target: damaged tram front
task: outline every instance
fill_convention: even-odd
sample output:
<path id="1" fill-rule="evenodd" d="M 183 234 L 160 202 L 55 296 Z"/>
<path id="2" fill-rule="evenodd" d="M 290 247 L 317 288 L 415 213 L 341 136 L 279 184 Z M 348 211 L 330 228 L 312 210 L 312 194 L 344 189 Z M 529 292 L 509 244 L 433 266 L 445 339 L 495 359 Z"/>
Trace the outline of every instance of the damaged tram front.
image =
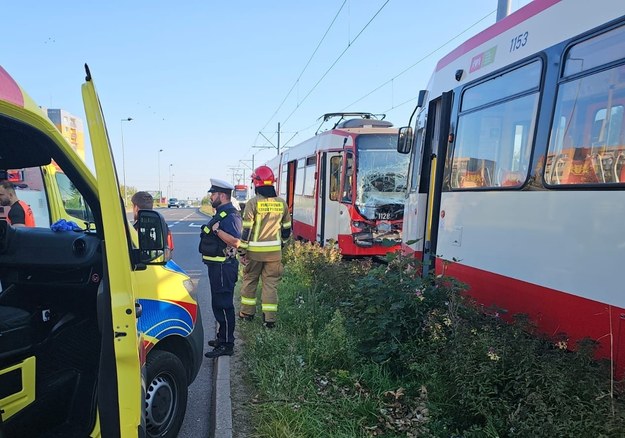
<path id="1" fill-rule="evenodd" d="M 336 241 L 343 256 L 380 256 L 400 248 L 404 203 L 409 160 L 397 152 L 397 131 L 390 122 L 369 113 L 332 113 L 323 116 L 324 122 L 334 117 L 340 117 L 333 127 L 284 152 L 266 164 L 273 170 L 278 182 L 277 191 L 287 202 L 293 218 L 293 233 L 296 238 L 318 242 L 323 245 L 329 241 Z"/>

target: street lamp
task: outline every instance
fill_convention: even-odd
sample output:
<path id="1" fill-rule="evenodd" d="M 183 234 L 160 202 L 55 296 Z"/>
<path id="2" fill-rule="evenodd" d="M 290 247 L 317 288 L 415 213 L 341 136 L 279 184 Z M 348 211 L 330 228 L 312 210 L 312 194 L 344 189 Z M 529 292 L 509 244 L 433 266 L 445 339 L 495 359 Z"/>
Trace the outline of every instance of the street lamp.
<path id="1" fill-rule="evenodd" d="M 168 196 L 166 197 L 171 198 L 172 196 L 173 189 L 172 186 L 172 168 L 173 164 L 170 163 L 169 166 L 168 188 Z"/>
<path id="2" fill-rule="evenodd" d="M 158 188 L 159 198 L 158 203 L 160 206 L 162 195 L 161 189 L 160 166 L 160 153 L 163 152 L 163 149 L 159 149 L 157 157 L 158 157 L 158 164 L 157 168 L 158 174 Z"/>
<path id="3" fill-rule="evenodd" d="M 120 124 L 121 137 L 122 153 L 122 162 L 123 174 L 124 196 L 124 205 L 126 205 L 127 201 L 127 195 L 126 197 L 127 191 L 126 181 L 125 162 L 125 152 L 124 148 L 123 129 L 123 122 L 129 122 L 133 120 L 134 119 L 130 117 L 126 117 L 128 118 L 121 119 Z"/>

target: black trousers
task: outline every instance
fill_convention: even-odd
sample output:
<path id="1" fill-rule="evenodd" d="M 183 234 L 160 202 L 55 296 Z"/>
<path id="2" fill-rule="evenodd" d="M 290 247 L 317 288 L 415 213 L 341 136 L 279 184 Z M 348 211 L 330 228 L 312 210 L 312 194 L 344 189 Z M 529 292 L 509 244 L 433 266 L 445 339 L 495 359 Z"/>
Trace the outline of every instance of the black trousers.
<path id="1" fill-rule="evenodd" d="M 211 303 L 214 316 L 219 325 L 217 332 L 217 340 L 221 343 L 228 345 L 234 345 L 235 311 L 233 301 L 234 288 L 238 277 L 238 261 L 232 257 L 223 262 L 207 262 L 208 274 L 211 291 Z"/>

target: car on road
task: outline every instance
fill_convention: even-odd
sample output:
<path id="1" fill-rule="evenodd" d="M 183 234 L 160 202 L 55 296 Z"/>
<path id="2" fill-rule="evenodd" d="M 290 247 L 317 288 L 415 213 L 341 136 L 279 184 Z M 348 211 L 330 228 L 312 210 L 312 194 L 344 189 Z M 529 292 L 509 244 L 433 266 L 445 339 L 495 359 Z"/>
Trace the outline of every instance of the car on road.
<path id="1" fill-rule="evenodd" d="M 168 208 L 180 208 L 181 205 L 179 200 L 176 198 L 170 198 L 168 202 Z"/>

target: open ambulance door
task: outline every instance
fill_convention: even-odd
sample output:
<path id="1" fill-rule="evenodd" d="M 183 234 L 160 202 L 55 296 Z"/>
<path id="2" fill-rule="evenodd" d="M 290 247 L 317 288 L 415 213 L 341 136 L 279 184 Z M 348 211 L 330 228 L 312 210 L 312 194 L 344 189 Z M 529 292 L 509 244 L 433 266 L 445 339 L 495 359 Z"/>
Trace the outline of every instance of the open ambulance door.
<path id="1" fill-rule="evenodd" d="M 104 240 L 103 247 L 104 277 L 101 283 L 97 302 L 99 325 L 101 332 L 101 351 L 98 381 L 98 409 L 101 437 L 143 436 L 142 416 L 143 406 L 139 348 L 140 342 L 137 329 L 135 301 L 132 285 L 132 269 L 126 217 L 121 198 L 113 157 L 102 111 L 89 69 L 86 65 L 86 81 L 81 87 L 96 170 L 98 192 L 101 206 Z"/>

